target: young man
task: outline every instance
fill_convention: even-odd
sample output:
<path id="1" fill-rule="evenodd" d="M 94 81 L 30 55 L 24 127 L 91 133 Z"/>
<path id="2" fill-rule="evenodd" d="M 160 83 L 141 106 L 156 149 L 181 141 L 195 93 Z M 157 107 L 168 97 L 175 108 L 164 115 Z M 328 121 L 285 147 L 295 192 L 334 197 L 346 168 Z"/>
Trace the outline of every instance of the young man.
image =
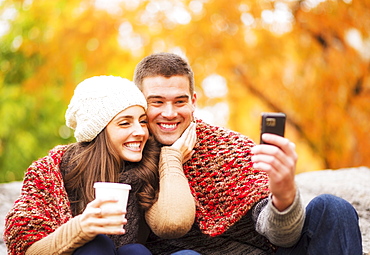
<path id="1" fill-rule="evenodd" d="M 196 201 L 196 210 L 195 221 L 190 231 L 183 236 L 170 239 L 158 236 L 153 233 L 147 245 L 154 254 L 169 254 L 187 249 L 204 254 L 277 254 L 362 254 L 362 245 L 357 213 L 351 205 L 342 199 L 329 195 L 322 195 L 312 200 L 305 211 L 294 179 L 297 157 L 294 144 L 285 138 L 270 134 L 265 134 L 262 139 L 271 145 L 256 145 L 248 138 L 240 134 L 224 128 L 213 126 L 193 117 L 196 101 L 193 73 L 188 63 L 178 55 L 169 53 L 161 53 L 148 56 L 137 65 L 134 76 L 134 81 L 144 94 L 148 103 L 147 113 L 150 131 L 162 145 L 171 145 L 194 120 L 197 126 L 197 140 L 192 158 L 183 165 L 185 175 L 188 179 L 192 194 Z"/>

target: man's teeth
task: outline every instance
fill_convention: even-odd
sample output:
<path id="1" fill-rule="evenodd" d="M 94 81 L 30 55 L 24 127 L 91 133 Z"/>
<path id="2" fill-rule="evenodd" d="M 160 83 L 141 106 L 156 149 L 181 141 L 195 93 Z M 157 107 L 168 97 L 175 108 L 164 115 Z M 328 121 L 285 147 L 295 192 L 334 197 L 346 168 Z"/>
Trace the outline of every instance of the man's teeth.
<path id="1" fill-rule="evenodd" d="M 140 147 L 140 143 L 129 143 L 125 145 L 130 148 L 136 149 Z"/>
<path id="2" fill-rule="evenodd" d="M 167 129 L 175 128 L 176 126 L 176 124 L 161 124 L 161 126 Z"/>

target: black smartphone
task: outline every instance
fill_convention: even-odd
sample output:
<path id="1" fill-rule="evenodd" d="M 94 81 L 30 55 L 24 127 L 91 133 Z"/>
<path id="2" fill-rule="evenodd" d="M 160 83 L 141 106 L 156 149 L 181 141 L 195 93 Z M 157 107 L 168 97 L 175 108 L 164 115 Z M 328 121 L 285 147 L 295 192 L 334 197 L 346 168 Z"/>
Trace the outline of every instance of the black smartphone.
<path id="1" fill-rule="evenodd" d="M 286 116 L 284 113 L 274 113 L 266 112 L 261 114 L 261 129 L 260 140 L 260 144 L 268 144 L 263 141 L 262 140 L 262 134 L 265 133 L 269 133 L 278 135 L 284 137 L 285 128 Z"/>

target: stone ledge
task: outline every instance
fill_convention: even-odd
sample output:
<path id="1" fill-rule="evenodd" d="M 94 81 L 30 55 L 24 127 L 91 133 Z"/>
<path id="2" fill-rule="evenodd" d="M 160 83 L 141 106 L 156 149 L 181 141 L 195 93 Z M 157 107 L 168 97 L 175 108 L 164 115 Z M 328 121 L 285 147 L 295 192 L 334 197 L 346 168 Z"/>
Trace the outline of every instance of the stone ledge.
<path id="1" fill-rule="evenodd" d="M 364 254 L 370 255 L 370 177 L 370 168 L 364 167 L 360 167 L 356 168 L 352 168 L 335 170 L 326 170 L 302 173 L 296 176 L 296 182 L 301 192 L 303 199 L 306 204 L 314 197 L 321 194 L 330 194 L 335 195 L 344 199 L 351 203 L 357 211 L 359 216 L 359 222 L 362 235 L 362 239 Z"/>

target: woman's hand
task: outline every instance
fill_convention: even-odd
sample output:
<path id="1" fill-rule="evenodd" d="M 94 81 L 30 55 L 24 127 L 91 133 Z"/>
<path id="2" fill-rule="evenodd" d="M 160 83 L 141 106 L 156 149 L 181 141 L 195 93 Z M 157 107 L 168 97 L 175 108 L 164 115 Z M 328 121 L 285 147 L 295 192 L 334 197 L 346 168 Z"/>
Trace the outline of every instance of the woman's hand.
<path id="1" fill-rule="evenodd" d="M 196 124 L 192 122 L 177 141 L 170 147 L 172 147 L 179 150 L 182 154 L 183 160 L 182 164 L 183 163 L 190 159 L 193 153 L 193 149 L 195 145 L 197 136 L 196 135 Z"/>
<path id="2" fill-rule="evenodd" d="M 107 208 L 100 208 L 104 203 L 108 203 L 117 202 L 117 200 L 107 200 L 95 199 L 87 205 L 84 211 L 80 217 L 80 224 L 83 231 L 90 236 L 94 237 L 99 234 L 115 234 L 120 235 L 125 234 L 125 230 L 122 228 L 117 228 L 116 225 L 123 225 L 127 224 L 127 220 L 125 217 L 126 213 L 124 210 L 113 208 L 115 207 Z M 117 216 L 112 218 L 105 218 L 108 216 Z"/>

